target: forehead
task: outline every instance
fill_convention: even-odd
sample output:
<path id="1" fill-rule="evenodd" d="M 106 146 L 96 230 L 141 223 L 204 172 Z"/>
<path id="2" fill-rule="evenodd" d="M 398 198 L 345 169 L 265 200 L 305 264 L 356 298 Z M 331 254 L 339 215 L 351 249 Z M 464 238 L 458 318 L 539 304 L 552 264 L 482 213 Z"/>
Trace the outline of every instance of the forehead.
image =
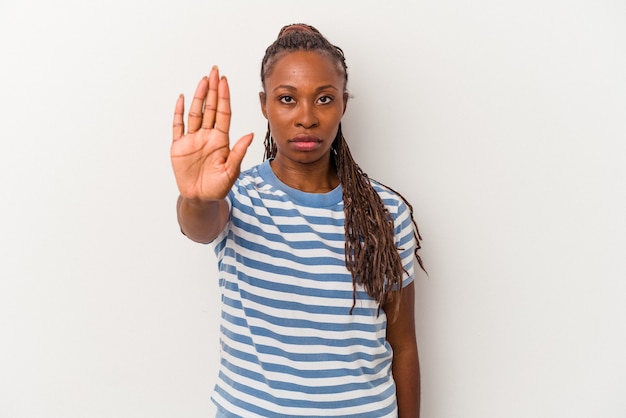
<path id="1" fill-rule="evenodd" d="M 271 89 L 271 86 L 286 84 L 290 85 L 317 84 L 330 84 L 341 90 L 343 89 L 344 77 L 336 62 L 329 55 L 315 51 L 295 51 L 283 54 L 277 58 L 270 73 L 266 77 L 266 87 Z"/>

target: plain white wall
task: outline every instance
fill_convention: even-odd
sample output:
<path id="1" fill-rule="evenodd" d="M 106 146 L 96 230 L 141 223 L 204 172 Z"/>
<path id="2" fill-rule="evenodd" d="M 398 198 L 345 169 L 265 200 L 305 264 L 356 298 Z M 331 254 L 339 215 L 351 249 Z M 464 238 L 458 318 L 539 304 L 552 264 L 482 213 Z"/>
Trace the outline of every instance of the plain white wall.
<path id="1" fill-rule="evenodd" d="M 373 177 L 392 185 L 412 201 L 424 240 L 423 255 L 431 276 L 418 278 L 416 311 L 423 373 L 423 416 L 427 418 L 626 417 L 626 302 L 624 189 L 626 181 L 626 5 L 620 0 L 441 1 L 271 1 L 34 1 L 0 3 L 0 139 L 0 178 L 3 196 L 0 202 L 0 418 L 208 417 L 215 411 L 209 399 L 218 363 L 217 322 L 219 307 L 214 258 L 210 248 L 190 242 L 178 233 L 174 205 L 177 194 L 169 163 L 170 126 L 174 102 L 181 91 L 190 97 L 198 79 L 217 63 L 232 83 L 233 138 L 254 130 L 257 138 L 243 165 L 261 161 L 265 122 L 258 109 L 259 61 L 283 24 L 301 21 L 314 24 L 347 54 L 352 98 L 343 129 L 361 166 Z"/>

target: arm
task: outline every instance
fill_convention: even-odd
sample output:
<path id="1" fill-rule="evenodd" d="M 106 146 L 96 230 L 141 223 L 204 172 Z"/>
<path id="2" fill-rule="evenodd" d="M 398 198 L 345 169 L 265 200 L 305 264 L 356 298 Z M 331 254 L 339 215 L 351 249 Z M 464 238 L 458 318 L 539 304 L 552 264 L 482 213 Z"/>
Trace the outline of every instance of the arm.
<path id="1" fill-rule="evenodd" d="M 229 133 L 231 113 L 228 81 L 223 77 L 219 77 L 218 68 L 214 67 L 208 77 L 204 77 L 198 84 L 189 111 L 186 134 L 184 120 L 184 98 L 181 94 L 176 103 L 173 125 L 173 140 L 171 148 L 171 159 L 180 195 L 177 205 L 177 213 L 181 231 L 192 240 L 205 243 L 213 240 L 223 228 L 228 219 L 229 213 L 228 203 L 224 200 L 240 173 L 241 162 L 252 140 L 253 134 L 242 136 L 231 149 L 229 141 Z"/>
<path id="2" fill-rule="evenodd" d="M 224 200 L 220 200 L 202 201 L 189 199 L 179 196 L 177 203 L 177 212 L 178 220 L 182 233 L 192 240 L 201 243 L 208 243 L 214 240 L 228 221 L 229 213 L 228 203 Z"/>
<path id="3" fill-rule="evenodd" d="M 399 418 L 418 418 L 420 407 L 420 371 L 415 329 L 414 304 L 415 297 L 414 282 L 402 290 L 399 309 L 393 322 L 388 323 L 387 330 L 387 339 L 393 349 L 393 359 L 392 370 L 396 386 L 396 390 Z M 389 306 L 388 312 L 393 312 L 393 306 Z"/>

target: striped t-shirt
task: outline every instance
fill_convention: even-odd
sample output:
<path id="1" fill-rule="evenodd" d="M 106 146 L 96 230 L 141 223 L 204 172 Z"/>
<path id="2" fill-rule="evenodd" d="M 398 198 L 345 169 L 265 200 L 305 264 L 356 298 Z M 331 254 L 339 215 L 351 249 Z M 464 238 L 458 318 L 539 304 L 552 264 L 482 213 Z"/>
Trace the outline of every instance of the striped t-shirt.
<path id="1" fill-rule="evenodd" d="M 345 265 L 344 217 L 341 185 L 327 194 L 307 193 L 288 187 L 275 176 L 268 161 L 241 173 L 227 198 L 230 208 L 230 219 L 213 244 L 218 260 L 222 307 L 220 330 L 221 360 L 219 375 L 212 398 L 220 413 L 228 417 L 362 417 L 397 417 L 395 385 L 391 372 L 392 350 L 386 339 L 386 316 L 383 310 L 377 315 L 378 304 L 361 288 L 357 289 L 356 304 L 352 313 L 353 287 L 351 275 Z M 402 286 L 413 282 L 415 240 L 409 210 L 400 197 L 376 182 L 371 182 L 394 218 L 396 243 L 406 271 Z"/>

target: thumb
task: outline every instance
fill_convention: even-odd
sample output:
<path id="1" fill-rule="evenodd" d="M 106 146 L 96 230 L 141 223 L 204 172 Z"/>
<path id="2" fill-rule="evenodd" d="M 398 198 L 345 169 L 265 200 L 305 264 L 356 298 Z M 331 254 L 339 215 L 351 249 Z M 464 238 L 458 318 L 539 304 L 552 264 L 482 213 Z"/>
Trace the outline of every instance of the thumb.
<path id="1" fill-rule="evenodd" d="M 227 166 L 239 169 L 242 161 L 252 141 L 255 134 L 251 133 L 241 137 L 235 144 L 232 148 L 228 156 L 227 162 Z"/>

